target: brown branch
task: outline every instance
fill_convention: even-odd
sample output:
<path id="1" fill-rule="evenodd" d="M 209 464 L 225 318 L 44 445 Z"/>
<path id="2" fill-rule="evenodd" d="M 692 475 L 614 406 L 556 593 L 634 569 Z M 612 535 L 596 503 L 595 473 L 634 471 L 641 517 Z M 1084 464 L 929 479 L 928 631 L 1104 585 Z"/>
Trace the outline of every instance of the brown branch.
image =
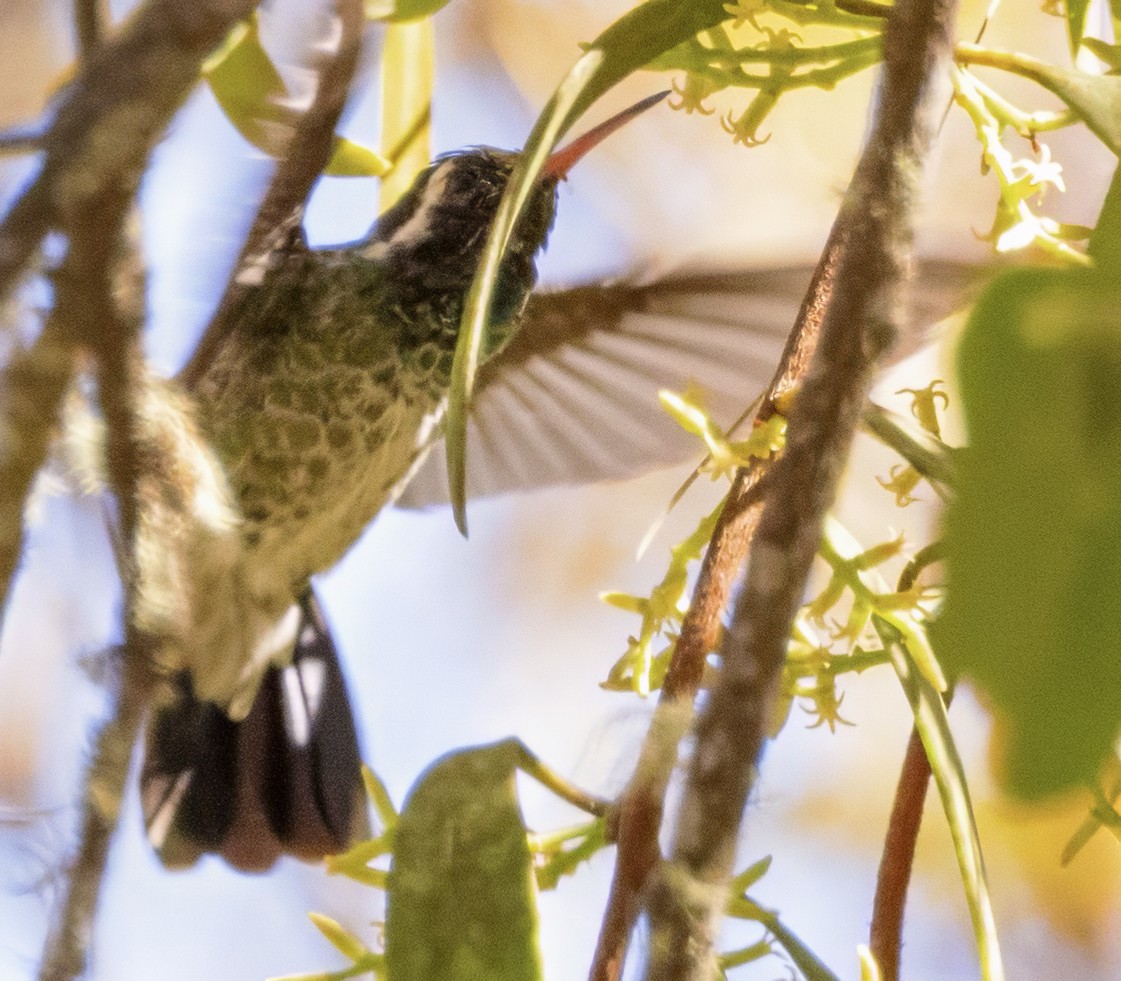
<path id="1" fill-rule="evenodd" d="M 591 981 L 617 981 L 621 976 L 628 941 L 641 907 L 641 896 L 649 875 L 661 857 L 658 840 L 669 781 L 677 761 L 679 744 L 687 731 L 709 653 L 717 650 L 722 630 L 722 616 L 745 559 L 759 515 L 761 482 L 768 464 L 758 461 L 738 472 L 708 546 L 661 691 L 659 703 L 642 748 L 634 776 L 616 806 L 611 835 L 617 846 L 614 876 L 590 974 Z M 773 415 L 805 377 L 819 335 L 845 233 L 839 222 L 826 244 L 774 376 L 755 417 L 758 424 Z"/>
<path id="2" fill-rule="evenodd" d="M 35 122 L 30 124 L 17 126 L 0 131 L 0 155 L 14 155 L 38 152 L 41 147 L 46 128 L 42 123 Z"/>
<path id="3" fill-rule="evenodd" d="M 869 945 L 884 981 L 898 981 L 904 912 L 918 834 L 921 824 L 931 771 L 918 730 L 912 728 L 900 774 L 881 857 L 874 900 Z"/>
<path id="4" fill-rule="evenodd" d="M 32 346 L 13 355 L 0 376 L 0 610 L 21 555 L 24 505 L 36 475 L 43 463 L 60 414 L 60 407 L 74 370 L 74 350 L 69 321 L 54 311 Z"/>
<path id="5" fill-rule="evenodd" d="M 83 63 L 87 62 L 102 44 L 105 38 L 105 25 L 110 21 L 105 0 L 73 0 L 73 14 L 79 59 Z"/>
<path id="6" fill-rule="evenodd" d="M 137 181 L 151 148 L 198 79 L 201 64 L 238 20 L 246 18 L 256 5 L 256 0 L 200 0 L 191 4 L 177 0 L 147 0 L 112 41 L 102 45 L 68 87 L 43 143 L 45 158 L 39 174 L 24 191 L 0 225 L 0 301 L 7 296 L 50 228 L 71 224 L 74 216 L 104 195 L 124 173 Z"/>
<path id="7" fill-rule="evenodd" d="M 881 102 L 873 131 L 838 221 L 847 231 L 811 368 L 789 414 L 787 449 L 768 474 L 765 503 L 755 535 L 746 580 L 721 647 L 721 671 L 696 727 L 696 742 L 677 824 L 673 856 L 651 883 L 648 906 L 652 923 L 647 978 L 707 980 L 715 975 L 714 938 L 723 914 L 743 811 L 769 725 L 792 624 L 803 595 L 824 520 L 857 427 L 875 364 L 894 340 L 899 291 L 910 253 L 916 178 L 931 135 L 932 88 L 943 79 L 950 55 L 954 0 L 899 0 L 887 22 Z"/>
<path id="8" fill-rule="evenodd" d="M 135 186 L 128 174 L 121 174 L 116 185 L 107 187 L 102 197 L 73 215 L 74 223 L 66 228 L 69 249 L 55 280 L 56 300 L 53 314 L 69 325 L 69 335 L 88 340 L 97 360 L 99 395 L 107 428 L 106 456 L 110 478 L 118 501 L 125 552 L 125 638 L 122 688 L 111 720 L 101 731 L 86 784 L 85 803 L 78 853 L 68 874 L 61 913 L 49 936 L 40 975 L 41 981 L 67 981 L 83 973 L 105 866 L 128 775 L 131 753 L 153 687 L 149 655 L 154 644 L 134 631 L 130 613 L 135 585 L 133 547 L 137 508 L 136 490 L 142 464 L 138 446 L 136 402 L 142 366 L 138 341 L 144 321 L 143 282 L 138 258 L 127 242 L 124 229 Z"/>
<path id="9" fill-rule="evenodd" d="M 83 343 L 96 353 L 101 406 L 107 429 L 106 458 L 108 473 L 118 500 L 123 543 L 122 569 L 126 598 L 123 682 L 112 719 L 100 732 L 88 779 L 79 848 L 68 877 L 62 912 L 48 940 L 40 975 L 42 981 L 67 981 L 83 973 L 107 856 L 126 785 L 131 754 L 156 683 L 151 657 L 160 640 L 137 631 L 131 613 L 136 587 L 135 535 L 139 519 L 138 483 L 147 464 L 138 433 L 137 400 L 142 384 L 143 364 L 138 341 L 143 319 L 143 290 L 135 257 L 125 246 L 123 231 L 125 216 L 148 150 L 172 111 L 197 78 L 199 62 L 225 34 L 235 16 L 247 14 L 254 4 L 226 2 L 186 8 L 150 2 L 115 44 L 94 54 L 44 142 L 48 155 L 43 170 L 0 227 L 0 289 L 11 285 L 51 225 L 68 233 L 68 252 L 58 277 L 53 317 L 36 348 L 60 333 L 71 343 Z M 327 86 L 334 104 L 340 108 L 357 56 L 362 20 L 360 0 L 339 0 L 345 25 L 343 55 L 330 62 L 342 94 Z M 74 113 L 83 102 L 91 110 L 128 116 L 129 131 L 113 138 L 125 140 L 108 150 L 99 143 L 110 136 L 110 125 L 95 119 L 83 129 Z M 310 158 L 326 160 L 336 111 L 323 134 L 321 109 L 318 128 L 301 126 L 297 135 L 313 143 Z M 292 168 L 283 168 L 267 200 L 275 201 L 277 185 L 290 195 Z M 55 384 L 60 398 L 71 370 L 69 359 Z M 307 143 L 297 142 L 293 157 L 308 160 Z M 145 68 L 159 68 L 161 85 L 145 78 Z M 18 531 L 4 557 L 18 555 Z M 46 427 L 28 430 L 45 445 Z M 142 92 L 119 78 L 141 78 Z M 33 475 L 35 465 L 21 468 L 16 476 Z M 318 168 L 299 193 L 302 202 Z M 270 213 L 265 207 L 257 220 L 268 220 Z M 43 458 L 36 443 L 35 464 Z M 177 86 L 162 76 L 180 79 Z"/>
<path id="10" fill-rule="evenodd" d="M 883 981 L 898 981 L 904 914 L 918 834 L 920 830 L 931 770 L 918 730 L 912 727 L 898 781 L 878 872 L 870 933 L 869 948 L 879 968 Z M 899 579 L 897 589 L 901 592 L 909 591 L 925 566 L 942 560 L 943 544 L 936 542 L 923 548 L 905 568 Z"/>
<path id="11" fill-rule="evenodd" d="M 188 390 L 198 381 L 231 330 L 235 329 L 242 305 L 250 292 L 250 286 L 239 278 L 245 269 L 268 263 L 270 253 L 285 247 L 290 235 L 298 233 L 305 203 L 315 182 L 330 160 L 335 129 L 345 104 L 360 52 L 365 20 L 361 0 L 338 0 L 335 11 L 341 22 L 341 35 L 337 49 L 318 66 L 318 84 L 312 104 L 302 116 L 261 204 L 221 301 L 192 357 L 178 378 Z"/>

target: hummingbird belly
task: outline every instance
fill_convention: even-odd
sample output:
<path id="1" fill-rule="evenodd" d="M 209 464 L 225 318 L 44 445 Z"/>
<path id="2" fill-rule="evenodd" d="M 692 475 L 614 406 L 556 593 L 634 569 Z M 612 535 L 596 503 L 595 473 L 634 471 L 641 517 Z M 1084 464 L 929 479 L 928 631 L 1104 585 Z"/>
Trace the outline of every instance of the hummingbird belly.
<path id="1" fill-rule="evenodd" d="M 224 587 L 211 583 L 209 603 L 200 596 L 185 653 L 198 696 L 222 704 L 235 719 L 247 711 L 262 673 L 270 664 L 286 662 L 291 653 L 296 623 L 285 621 L 312 575 L 334 566 L 392 496 L 420 454 L 419 440 L 443 397 L 441 356 L 402 358 L 384 322 L 349 308 L 343 317 L 334 309 L 348 294 L 334 291 L 325 297 L 288 296 L 288 329 L 281 331 L 242 331 L 196 386 L 200 425 L 218 458 L 238 520 L 235 561 L 194 556 L 187 566 L 212 566 L 210 578 L 227 579 Z"/>

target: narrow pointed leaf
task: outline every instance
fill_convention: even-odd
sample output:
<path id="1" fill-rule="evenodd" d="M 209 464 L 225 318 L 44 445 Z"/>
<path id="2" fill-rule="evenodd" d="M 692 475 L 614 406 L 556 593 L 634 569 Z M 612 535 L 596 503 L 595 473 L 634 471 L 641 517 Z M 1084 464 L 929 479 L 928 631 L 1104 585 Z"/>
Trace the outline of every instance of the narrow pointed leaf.
<path id="1" fill-rule="evenodd" d="M 410 187 L 417 176 L 430 162 L 431 108 L 435 68 L 432 20 L 424 19 L 412 23 L 390 24 L 386 31 L 382 54 L 381 79 L 381 154 L 393 167 L 382 181 L 379 193 L 379 210 L 383 212 L 393 205 Z"/>
<path id="2" fill-rule="evenodd" d="M 1082 40 L 1085 28 L 1086 15 L 1089 8 L 1089 0 L 1066 0 L 1065 6 L 1067 19 L 1068 37 L 1072 57 L 1076 54 Z"/>
<path id="3" fill-rule="evenodd" d="M 466 443 L 467 409 L 473 389 L 496 277 L 502 256 L 529 193 L 555 143 L 598 97 L 626 76 L 648 64 L 660 54 L 704 30 L 711 29 L 729 17 L 721 0 L 696 0 L 690 4 L 674 0 L 651 0 L 630 11 L 599 36 L 564 78 L 538 120 L 526 144 L 523 158 L 512 176 L 488 238 L 486 250 L 466 301 L 453 365 L 446 424 L 446 445 L 449 488 L 456 524 L 466 536 Z"/>

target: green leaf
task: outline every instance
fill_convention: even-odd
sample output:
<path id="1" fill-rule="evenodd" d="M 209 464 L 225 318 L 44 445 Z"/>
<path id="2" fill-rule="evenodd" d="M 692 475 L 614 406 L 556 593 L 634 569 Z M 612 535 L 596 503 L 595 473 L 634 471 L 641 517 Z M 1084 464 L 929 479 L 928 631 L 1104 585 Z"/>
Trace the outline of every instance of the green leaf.
<path id="1" fill-rule="evenodd" d="M 255 15 L 234 30 L 222 48 L 204 66 L 203 73 L 216 100 L 229 120 L 246 140 L 271 156 L 280 156 L 298 115 L 283 104 L 289 94 L 282 78 L 260 42 L 257 19 Z"/>
<path id="2" fill-rule="evenodd" d="M 1066 0 L 1065 4 L 1067 18 L 1068 38 L 1072 56 L 1076 55 L 1084 34 L 1086 15 L 1089 8 L 1089 0 Z"/>
<path id="3" fill-rule="evenodd" d="M 281 157 L 299 122 L 300 113 L 289 105 L 290 94 L 280 74 L 260 41 L 257 18 L 253 16 L 233 30 L 223 46 L 205 63 L 203 73 L 217 102 L 228 119 L 246 141 L 272 157 Z M 332 156 L 324 172 L 333 176 L 380 176 L 388 171 L 390 163 L 369 148 L 335 135 Z"/>
<path id="4" fill-rule="evenodd" d="M 1099 269 L 1116 275 L 1121 272 L 1121 167 L 1117 167 L 1100 213 L 1097 225 L 1090 238 L 1088 249 L 1089 254 Z"/>
<path id="5" fill-rule="evenodd" d="M 450 495 L 457 527 L 466 536 L 466 439 L 467 411 L 480 358 L 495 283 L 501 259 L 523 207 L 551 149 L 585 109 L 612 86 L 665 51 L 727 19 L 722 0 L 648 0 L 619 19 L 593 42 L 564 78 L 537 121 L 524 149 L 523 157 L 510 180 L 489 235 L 480 265 L 466 300 L 453 364 L 445 431 Z"/>
<path id="6" fill-rule="evenodd" d="M 450 0 L 365 0 L 364 7 L 367 19 L 378 21 L 384 20 L 392 22 L 413 21 L 428 17 L 447 5 Z"/>
<path id="7" fill-rule="evenodd" d="M 339 176 L 380 177 L 386 174 L 392 167 L 391 162 L 370 148 L 336 135 L 334 138 L 332 155 L 323 173 L 329 176 Z"/>
<path id="8" fill-rule="evenodd" d="M 1088 37 L 1083 39 L 1082 44 L 1110 68 L 1111 73 L 1121 69 L 1121 46 L 1105 42 L 1097 38 Z"/>
<path id="9" fill-rule="evenodd" d="M 1093 779 L 1112 748 L 1121 720 L 1121 547 L 1121 283 L 1114 271 L 1101 269 L 1025 269 L 1006 273 L 983 295 L 966 328 L 957 364 L 970 443 L 960 462 L 958 493 L 946 516 L 949 591 L 944 616 L 931 632 L 943 663 L 974 680 L 997 715 L 1004 785 L 1016 793 L 1033 799 Z M 1097 239 L 1100 248 L 1111 253 L 1116 232 L 1108 226 Z"/>
<path id="10" fill-rule="evenodd" d="M 537 941 L 537 916 L 532 862 L 515 788 L 515 771 L 526 752 L 516 739 L 485 746 L 457 752 L 440 759 L 422 775 L 410 793 L 397 826 L 386 921 L 386 960 L 392 981 L 534 981 L 543 975 Z"/>

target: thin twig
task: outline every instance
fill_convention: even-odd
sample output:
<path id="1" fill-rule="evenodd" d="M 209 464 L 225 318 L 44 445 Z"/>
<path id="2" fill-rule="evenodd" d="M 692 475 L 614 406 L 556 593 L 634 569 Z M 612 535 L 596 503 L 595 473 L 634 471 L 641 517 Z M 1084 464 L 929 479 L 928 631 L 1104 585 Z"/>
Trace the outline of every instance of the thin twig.
<path id="1" fill-rule="evenodd" d="M 912 727 L 898 781 L 878 872 L 870 933 L 869 948 L 880 970 L 882 981 L 898 981 L 904 914 L 916 846 L 931 774 L 931 768 L 917 728 Z M 943 549 L 941 541 L 927 546 L 904 568 L 896 588 L 903 593 L 913 587 L 920 573 L 927 565 L 941 560 Z"/>
<path id="2" fill-rule="evenodd" d="M 112 231 L 111 222 L 87 219 L 71 230 L 71 248 L 66 285 L 99 285 L 93 296 L 85 296 L 87 318 L 102 327 L 97 339 L 99 391 L 108 434 L 106 452 L 109 474 L 118 499 L 122 541 L 126 543 L 123 574 L 126 597 L 126 618 L 123 685 L 112 720 L 101 731 L 89 777 L 79 852 L 69 875 L 64 910 L 49 942 L 40 981 L 68 981 L 83 971 L 108 850 L 126 785 L 132 749 L 157 682 L 150 658 L 160 640 L 140 633 L 130 614 L 136 587 L 135 543 L 140 504 L 136 492 L 145 462 L 137 431 L 136 397 L 140 391 L 142 363 L 137 340 L 141 318 L 139 301 L 126 311 L 113 304 L 130 291 L 109 289 L 109 261 L 104 244 Z M 323 78 L 305 124 L 298 127 L 290 158 L 278 169 L 257 223 L 292 209 L 286 202 L 296 193 L 301 204 L 329 154 L 334 124 L 341 109 L 357 59 L 363 14 L 359 0 L 339 0 L 338 6 L 344 25 L 341 47 L 325 64 Z M 132 193 L 127 185 L 116 203 L 127 202 Z"/>
<path id="3" fill-rule="evenodd" d="M 898 981 L 904 912 L 911 875 L 917 838 L 921 823 L 931 770 L 918 730 L 912 728 L 902 765 L 879 866 L 870 933 L 869 948 L 880 970 L 882 981 Z"/>
<path id="4" fill-rule="evenodd" d="M 46 126 L 37 122 L 29 124 L 16 126 L 0 132 L 0 155 L 17 155 L 37 152 L 41 147 L 46 130 Z"/>
<path id="5" fill-rule="evenodd" d="M 69 323 L 55 311 L 51 314 L 34 344 L 27 349 L 14 353 L 0 376 L 0 610 L 21 555 L 24 505 L 36 475 L 43 463 L 60 413 L 60 407 L 74 369 L 74 347 Z"/>
<path id="6" fill-rule="evenodd" d="M 43 144 L 45 158 L 41 170 L 0 223 L 0 301 L 5 299 L 50 229 L 67 223 L 126 173 L 138 179 L 149 152 L 173 114 L 197 81 L 201 64 L 237 21 L 248 16 L 257 0 L 199 0 L 193 4 L 175 0 L 148 0 L 113 40 L 101 46 L 66 90 Z"/>
<path id="7" fill-rule="evenodd" d="M 801 601 L 829 506 L 861 415 L 875 364 L 895 338 L 895 309 L 911 245 L 915 182 L 931 134 L 931 92 L 945 76 L 950 54 L 954 0 L 899 0 L 887 22 L 881 103 L 875 125 L 839 220 L 848 230 L 810 371 L 790 410 L 787 449 L 768 474 L 765 504 L 755 534 L 746 581 L 721 648 L 721 670 L 696 727 L 696 742 L 676 829 L 673 856 L 652 883 L 648 904 L 651 926 L 647 977 L 667 981 L 715 977 L 714 939 L 724 910 L 742 816 L 777 694 L 792 622 Z"/>

